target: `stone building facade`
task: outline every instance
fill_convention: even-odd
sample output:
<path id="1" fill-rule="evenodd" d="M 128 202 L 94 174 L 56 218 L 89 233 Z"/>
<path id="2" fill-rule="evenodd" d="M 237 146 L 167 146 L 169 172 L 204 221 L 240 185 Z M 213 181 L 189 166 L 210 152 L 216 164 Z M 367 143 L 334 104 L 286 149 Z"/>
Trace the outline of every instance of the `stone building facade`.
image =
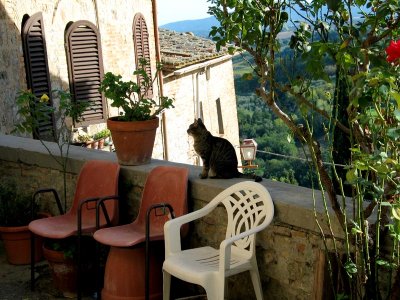
<path id="1" fill-rule="evenodd" d="M 187 136 L 186 130 L 195 118 L 202 118 L 207 128 L 213 135 L 225 138 L 235 146 L 239 146 L 239 134 L 232 59 L 225 48 L 217 51 L 214 43 L 208 39 L 195 36 L 191 33 L 180 33 L 163 29 L 159 29 L 161 52 L 163 67 L 163 89 L 165 94 L 175 98 L 175 109 L 166 112 L 167 125 L 166 130 L 168 135 L 174 135 L 180 137 L 179 139 L 168 139 L 169 147 L 174 150 L 169 152 L 168 158 L 172 161 L 189 164 L 200 165 L 202 160 L 194 153 L 192 144 L 193 140 Z"/>
<path id="2" fill-rule="evenodd" d="M 135 17 L 140 14 L 146 26 L 146 33 L 152 74 L 156 74 L 156 61 L 162 60 L 165 65 L 163 72 L 164 86 L 162 86 L 162 77 L 153 87 L 155 101 L 161 94 L 175 98 L 175 108 L 167 110 L 161 118 L 153 154 L 153 158 L 166 159 L 178 162 L 193 163 L 198 162 L 194 155 L 186 129 L 195 117 L 203 116 L 206 124 L 212 133 L 225 137 L 234 144 L 238 145 L 238 129 L 231 59 L 225 52 L 217 53 L 212 42 L 202 41 L 203 50 L 198 47 L 201 43 L 193 35 L 182 35 L 183 39 L 172 38 L 175 42 L 175 48 L 180 48 L 184 55 L 176 55 L 176 49 L 172 49 L 168 43 L 172 40 L 165 39 L 161 44 L 161 57 L 159 50 L 163 36 L 159 37 L 156 14 L 157 0 L 121 0 L 117 1 L 97 0 L 37 0 L 33 1 L 13 0 L 0 0 L 0 133 L 11 134 L 18 119 L 15 101 L 19 91 L 29 89 L 28 69 L 24 52 L 24 22 L 29 18 L 40 14 L 48 69 L 48 76 L 52 91 L 56 89 L 69 90 L 71 85 L 70 70 L 68 59 L 66 33 L 70 25 L 85 20 L 98 32 L 98 40 L 101 46 L 101 55 L 103 70 L 99 71 L 100 76 L 109 71 L 122 75 L 124 80 L 134 79 L 133 72 L 136 68 L 137 55 L 134 30 Z M 106 127 L 105 121 L 107 117 L 119 113 L 105 101 L 104 108 L 104 117 L 81 127 L 89 134 L 93 134 L 97 131 Z M 58 106 L 57 99 L 53 99 L 53 105 Z M 185 57 L 182 64 L 178 57 Z"/>
<path id="3" fill-rule="evenodd" d="M 0 83 L 1 109 L 0 128 L 2 133 L 9 133 L 12 129 L 16 116 L 15 98 L 18 92 L 27 88 L 27 79 L 21 35 L 23 28 L 22 22 L 25 16 L 32 16 L 37 13 L 42 13 L 43 26 L 47 51 L 48 70 L 50 74 L 51 89 L 69 90 L 69 83 L 67 57 L 65 47 L 66 43 L 65 34 L 68 23 L 83 20 L 89 21 L 99 29 L 104 72 L 110 71 L 122 75 L 124 79 L 131 78 L 135 67 L 135 53 L 133 44 L 132 25 L 135 15 L 140 12 L 144 17 L 148 26 L 150 56 L 152 64 L 152 69 L 155 69 L 156 54 L 155 50 L 154 23 L 152 1 L 141 0 L 129 1 L 118 1 L 118 5 L 114 5 L 110 2 L 98 0 L 69 1 L 63 0 L 59 1 L 49 0 L 25 1 L 20 0 L 12 1 L 6 1 L 2 0 L 0 4 L 1 20 L 1 43 Z M 113 114 L 109 107 L 105 107 L 108 114 Z"/>

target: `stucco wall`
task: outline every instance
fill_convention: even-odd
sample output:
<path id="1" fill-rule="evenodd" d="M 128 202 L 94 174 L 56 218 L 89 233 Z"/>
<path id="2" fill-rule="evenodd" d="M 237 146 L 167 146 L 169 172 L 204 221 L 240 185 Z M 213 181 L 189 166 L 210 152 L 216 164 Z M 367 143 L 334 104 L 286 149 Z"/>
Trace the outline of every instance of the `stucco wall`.
<path id="1" fill-rule="evenodd" d="M 200 102 L 201 102 L 205 124 L 207 128 L 213 135 L 222 137 L 227 139 L 235 146 L 239 146 L 239 132 L 237 115 L 237 111 L 232 62 L 230 56 L 226 56 L 224 60 L 217 59 L 218 62 L 214 63 L 211 61 L 203 67 L 198 69 L 193 69 L 189 66 L 187 72 L 184 72 L 185 69 L 179 70 L 175 76 L 173 72 L 164 79 L 164 93 L 176 99 L 175 104 L 175 108 L 171 109 L 166 112 L 167 124 L 167 135 L 171 137 L 176 136 L 182 138 L 168 138 L 168 147 L 174 150 L 169 151 L 168 159 L 171 161 L 190 164 L 199 164 L 199 159 L 193 150 L 193 139 L 187 135 L 186 131 L 188 127 L 196 118 L 200 116 Z M 219 128 L 216 100 L 220 98 L 224 133 L 220 135 Z"/>
<path id="2" fill-rule="evenodd" d="M 301 300 L 320 299 L 315 293 L 320 288 L 319 271 L 324 269 L 320 259 L 324 247 L 315 221 L 313 207 L 313 192 L 309 189 L 263 179 L 262 183 L 269 191 L 274 202 L 275 212 L 273 223 L 257 236 L 257 257 L 265 299 L 297 299 Z M 0 178 L 4 176 L 18 178 L 18 183 L 22 189 L 28 190 L 51 185 L 57 187 L 61 191 L 62 173 L 39 141 L 10 136 L 0 135 Z M 140 202 L 140 197 L 147 175 L 154 166 L 173 164 L 189 169 L 189 209 L 193 210 L 203 206 L 224 189 L 241 180 L 237 179 L 226 180 L 198 179 L 199 167 L 172 163 L 159 160 L 153 160 L 150 165 L 131 167 L 122 166 L 121 170 L 120 183 L 120 190 L 123 203 L 129 208 L 123 211 L 131 211 L 125 220 L 134 217 Z M 187 241 L 188 245 L 210 244 L 217 247 L 224 236 L 224 215 L 220 209 L 216 212 L 197 222 L 191 228 Z M 116 160 L 115 154 L 98 151 L 93 151 L 78 147 L 71 147 L 68 175 L 70 193 L 72 193 L 76 178 L 83 163 L 89 159 Z M 255 299 L 249 275 L 245 273 L 231 278 L 228 284 L 229 293 L 227 298 L 231 300 Z M 326 231 L 324 218 L 321 213 L 323 209 L 320 197 L 316 192 L 316 215 Z M 341 231 L 333 217 L 333 232 L 338 235 Z M 332 241 L 328 238 L 327 246 L 332 249 Z M 49 143 L 50 149 L 55 150 L 54 144 Z"/>

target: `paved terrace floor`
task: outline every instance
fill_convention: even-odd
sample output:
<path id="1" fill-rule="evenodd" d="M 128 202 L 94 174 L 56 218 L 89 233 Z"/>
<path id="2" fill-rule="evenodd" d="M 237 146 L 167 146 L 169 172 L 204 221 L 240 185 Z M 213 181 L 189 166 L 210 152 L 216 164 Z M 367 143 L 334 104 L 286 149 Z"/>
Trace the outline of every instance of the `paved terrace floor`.
<path id="1" fill-rule="evenodd" d="M 0 300 L 43 300 L 62 299 L 66 299 L 53 285 L 47 262 L 43 261 L 36 264 L 37 273 L 36 274 L 36 288 L 33 293 L 30 289 L 30 265 L 12 265 L 7 262 L 5 251 L 2 241 L 0 241 Z M 95 299 L 91 297 L 83 297 L 82 299 L 86 300 Z"/>
<path id="2" fill-rule="evenodd" d="M 44 260 L 36 264 L 36 287 L 34 292 L 30 291 L 30 265 L 12 265 L 7 262 L 5 251 L 2 241 L 0 239 L 0 300 L 43 300 L 68 299 L 76 299 L 76 297 L 66 297 L 53 286 L 51 275 L 46 261 Z M 200 295 L 196 296 L 190 296 L 177 298 L 174 300 L 206 300 L 205 295 Z M 81 300 L 93 300 L 97 297 L 85 295 Z"/>

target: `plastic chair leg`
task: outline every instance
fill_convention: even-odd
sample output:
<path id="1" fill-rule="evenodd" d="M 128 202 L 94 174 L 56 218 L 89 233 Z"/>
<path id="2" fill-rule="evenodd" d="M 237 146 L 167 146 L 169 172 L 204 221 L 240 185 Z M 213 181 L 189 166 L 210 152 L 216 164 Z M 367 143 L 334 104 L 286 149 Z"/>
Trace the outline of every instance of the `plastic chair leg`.
<path id="1" fill-rule="evenodd" d="M 101 300 L 101 295 L 100 276 L 100 269 L 101 271 L 100 264 L 100 246 L 98 242 L 96 240 L 95 243 L 95 280 L 96 298 L 97 300 Z"/>
<path id="2" fill-rule="evenodd" d="M 207 296 L 207 299 L 224 300 L 225 289 L 223 284 L 222 286 L 216 282 L 212 283 L 214 284 L 210 284 L 207 286 L 202 286 L 205 288 Z"/>
<path id="3" fill-rule="evenodd" d="M 163 300 L 169 300 L 170 298 L 170 294 L 171 280 L 171 276 L 168 272 L 164 271 L 163 272 Z"/>
<path id="4" fill-rule="evenodd" d="M 146 216 L 146 220 L 145 241 L 145 300 L 149 300 L 149 294 L 150 278 L 149 267 L 150 263 L 149 258 L 150 236 L 150 215 L 151 211 L 155 210 L 155 212 L 157 208 L 162 208 L 163 215 L 167 214 L 165 213 L 167 208 L 171 216 L 171 218 L 175 218 L 174 213 L 173 207 L 170 204 L 166 203 L 159 203 L 151 206 L 147 209 Z"/>
<path id="5" fill-rule="evenodd" d="M 254 270 L 250 270 L 251 279 L 252 281 L 256 297 L 257 300 L 263 300 L 263 296 L 260 277 L 258 270 L 259 269 L 252 269 Z"/>

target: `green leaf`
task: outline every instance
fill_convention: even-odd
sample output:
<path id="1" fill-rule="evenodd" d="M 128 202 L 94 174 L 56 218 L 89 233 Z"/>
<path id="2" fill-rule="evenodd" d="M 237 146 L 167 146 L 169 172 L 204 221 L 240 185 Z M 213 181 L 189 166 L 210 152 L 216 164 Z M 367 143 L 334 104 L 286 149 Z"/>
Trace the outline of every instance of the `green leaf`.
<path id="1" fill-rule="evenodd" d="M 351 276 L 357 273 L 357 266 L 350 260 L 346 262 L 344 266 L 345 269 L 350 278 L 353 277 Z"/>
<path id="2" fill-rule="evenodd" d="M 396 92 L 392 90 L 393 91 L 390 91 L 391 96 L 394 98 L 397 103 L 397 106 L 399 110 L 400 108 L 400 93 Z"/>
<path id="3" fill-rule="evenodd" d="M 346 172 L 346 180 L 350 183 L 354 183 L 356 181 L 358 177 L 357 173 L 357 169 L 353 168 L 355 169 L 351 169 Z"/>
<path id="4" fill-rule="evenodd" d="M 400 110 L 398 109 L 397 108 L 394 112 L 394 115 L 398 122 L 399 120 L 400 122 Z"/>
<path id="5" fill-rule="evenodd" d="M 399 207 L 395 207 L 393 206 L 391 211 L 392 213 L 393 218 L 394 218 L 400 221 L 400 209 Z"/>
<path id="6" fill-rule="evenodd" d="M 252 80 L 253 78 L 253 74 L 251 73 L 245 73 L 242 75 L 242 79 L 245 80 Z"/>
<path id="7" fill-rule="evenodd" d="M 351 229 L 351 233 L 354 235 L 358 234 L 362 234 L 363 232 L 359 229 L 354 227 Z"/>

